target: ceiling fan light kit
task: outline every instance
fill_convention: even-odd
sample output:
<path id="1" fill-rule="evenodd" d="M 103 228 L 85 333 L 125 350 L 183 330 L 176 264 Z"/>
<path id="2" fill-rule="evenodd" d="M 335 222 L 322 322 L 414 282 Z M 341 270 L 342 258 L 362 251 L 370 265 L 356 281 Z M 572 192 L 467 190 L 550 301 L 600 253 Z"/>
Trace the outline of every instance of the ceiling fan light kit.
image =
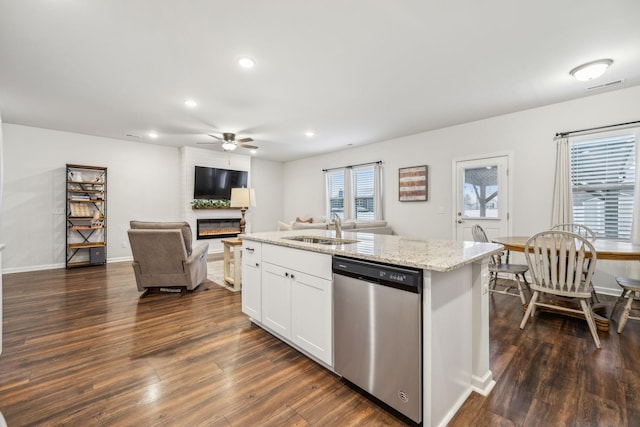
<path id="1" fill-rule="evenodd" d="M 229 141 L 225 141 L 222 143 L 222 147 L 224 151 L 232 151 L 236 149 L 237 147 L 236 143 Z"/>
<path id="2" fill-rule="evenodd" d="M 250 150 L 253 155 L 259 147 L 252 145 L 246 143 L 254 141 L 253 139 L 248 137 L 244 138 L 236 139 L 234 133 L 227 133 L 229 132 L 221 134 L 224 136 L 222 138 L 216 135 L 212 134 L 208 134 L 209 136 L 218 140 L 222 142 L 221 146 L 224 151 L 234 151 L 237 147 L 245 148 Z M 201 144 L 211 144 L 202 142 Z"/>

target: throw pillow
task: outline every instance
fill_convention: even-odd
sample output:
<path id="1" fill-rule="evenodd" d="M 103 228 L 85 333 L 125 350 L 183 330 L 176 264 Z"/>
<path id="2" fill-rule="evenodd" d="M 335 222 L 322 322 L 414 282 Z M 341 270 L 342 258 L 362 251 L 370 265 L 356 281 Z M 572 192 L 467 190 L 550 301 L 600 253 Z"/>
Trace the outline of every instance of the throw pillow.
<path id="1" fill-rule="evenodd" d="M 302 223 L 311 223 L 313 222 L 313 218 L 311 217 L 304 219 L 302 219 L 298 217 L 297 216 L 295 222 Z"/>

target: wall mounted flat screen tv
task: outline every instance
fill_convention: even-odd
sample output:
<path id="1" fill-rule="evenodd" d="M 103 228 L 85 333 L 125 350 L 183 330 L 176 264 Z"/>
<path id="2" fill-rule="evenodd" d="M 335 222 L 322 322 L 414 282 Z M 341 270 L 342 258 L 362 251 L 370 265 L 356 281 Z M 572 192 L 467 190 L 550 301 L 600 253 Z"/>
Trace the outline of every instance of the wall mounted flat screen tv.
<path id="1" fill-rule="evenodd" d="M 248 171 L 242 171 L 199 166 L 195 166 L 194 195 L 194 199 L 203 199 L 230 200 L 231 196 L 231 189 L 236 188 L 247 187 L 248 179 Z"/>

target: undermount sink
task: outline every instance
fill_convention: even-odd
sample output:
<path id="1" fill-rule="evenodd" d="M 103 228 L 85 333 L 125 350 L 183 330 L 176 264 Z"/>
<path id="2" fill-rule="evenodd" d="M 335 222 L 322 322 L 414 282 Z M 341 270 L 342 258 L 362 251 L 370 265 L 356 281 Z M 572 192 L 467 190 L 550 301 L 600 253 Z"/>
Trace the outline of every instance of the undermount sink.
<path id="1" fill-rule="evenodd" d="M 355 243 L 359 241 L 357 240 L 348 239 L 329 237 L 307 236 L 294 236 L 290 237 L 283 237 L 283 239 L 298 241 L 306 243 L 312 243 L 326 245 L 337 245 Z"/>

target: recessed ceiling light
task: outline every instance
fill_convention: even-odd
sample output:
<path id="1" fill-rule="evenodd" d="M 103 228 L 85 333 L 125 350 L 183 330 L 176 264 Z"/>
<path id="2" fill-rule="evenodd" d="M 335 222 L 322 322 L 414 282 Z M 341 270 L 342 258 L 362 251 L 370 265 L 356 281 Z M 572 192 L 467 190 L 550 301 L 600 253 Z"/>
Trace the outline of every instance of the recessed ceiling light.
<path id="1" fill-rule="evenodd" d="M 184 102 L 185 106 L 189 108 L 194 108 L 198 105 L 196 101 L 192 99 L 186 99 Z"/>
<path id="2" fill-rule="evenodd" d="M 570 71 L 570 75 L 571 75 L 580 81 L 588 81 L 599 77 L 604 74 L 607 69 L 614 61 L 610 59 L 602 59 L 583 64 L 575 68 Z"/>
<path id="3" fill-rule="evenodd" d="M 316 135 L 315 134 L 313 131 L 307 131 L 305 134 L 305 136 L 310 138 Z"/>
<path id="4" fill-rule="evenodd" d="M 239 65 L 243 68 L 248 69 L 252 68 L 255 66 L 255 62 L 256 61 L 251 58 L 246 56 L 241 56 L 243 57 L 239 57 L 237 61 Z"/>
<path id="5" fill-rule="evenodd" d="M 256 154 L 257 152 L 257 150 L 255 149 L 251 149 L 250 152 L 252 154 Z"/>
<path id="6" fill-rule="evenodd" d="M 158 133 L 154 131 L 150 131 L 148 134 L 148 137 L 152 139 L 157 139 L 158 137 Z"/>

